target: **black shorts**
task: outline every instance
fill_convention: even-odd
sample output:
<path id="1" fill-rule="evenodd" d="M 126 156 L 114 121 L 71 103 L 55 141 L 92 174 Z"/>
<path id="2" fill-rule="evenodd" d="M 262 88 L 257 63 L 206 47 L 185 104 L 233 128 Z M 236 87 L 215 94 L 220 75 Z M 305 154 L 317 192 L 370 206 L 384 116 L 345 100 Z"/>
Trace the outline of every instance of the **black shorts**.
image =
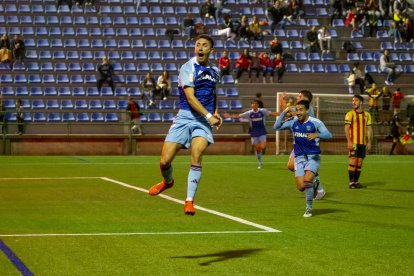
<path id="1" fill-rule="evenodd" d="M 391 131 L 391 135 L 393 138 L 397 138 L 397 140 L 400 136 L 399 130 L 397 129 L 392 129 Z"/>
<path id="2" fill-rule="evenodd" d="M 349 151 L 349 157 L 364 158 L 365 158 L 366 154 L 366 145 L 362 144 L 354 144 L 354 145 L 353 149 Z"/>

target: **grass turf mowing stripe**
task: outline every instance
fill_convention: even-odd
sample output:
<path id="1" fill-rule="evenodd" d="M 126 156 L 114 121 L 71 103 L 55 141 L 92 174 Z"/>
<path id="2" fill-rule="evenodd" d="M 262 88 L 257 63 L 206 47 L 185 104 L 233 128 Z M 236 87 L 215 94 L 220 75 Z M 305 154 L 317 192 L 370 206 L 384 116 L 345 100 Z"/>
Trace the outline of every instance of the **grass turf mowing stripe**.
<path id="1" fill-rule="evenodd" d="M 233 216 L 216 211 L 209 209 L 196 205 L 195 204 L 195 208 L 209 213 L 229 219 L 243 224 L 248 225 L 270 232 L 280 232 L 282 231 L 272 228 L 252 222 Z M 127 184 L 116 180 L 105 177 L 103 177 L 100 179 L 110 182 L 129 188 L 137 190 L 148 194 L 148 190 L 138 187 Z M 158 195 L 158 196 L 170 201 L 175 202 L 180 204 L 184 204 L 185 202 L 169 196 L 161 194 Z"/>
<path id="2" fill-rule="evenodd" d="M 29 269 L 20 259 L 1 239 L 0 242 L 0 249 L 20 272 L 21 272 L 22 275 L 26 276 L 30 276 L 34 275 Z"/>

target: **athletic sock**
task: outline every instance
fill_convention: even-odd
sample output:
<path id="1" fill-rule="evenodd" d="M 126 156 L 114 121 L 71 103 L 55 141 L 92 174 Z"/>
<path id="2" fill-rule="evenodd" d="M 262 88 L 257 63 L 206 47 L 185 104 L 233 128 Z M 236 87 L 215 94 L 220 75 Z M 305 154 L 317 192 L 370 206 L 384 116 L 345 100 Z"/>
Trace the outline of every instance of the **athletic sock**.
<path id="1" fill-rule="evenodd" d="M 173 176 L 172 178 L 173 173 L 173 169 L 171 165 L 167 166 L 164 166 L 160 165 L 160 167 L 161 173 L 166 183 L 170 184 L 173 180 Z"/>
<path id="2" fill-rule="evenodd" d="M 197 165 L 191 165 L 191 166 L 188 177 L 187 200 L 186 198 L 187 201 L 193 201 L 193 200 L 195 196 L 199 181 L 200 181 L 202 171 L 202 167 Z"/>
<path id="3" fill-rule="evenodd" d="M 314 183 L 317 182 L 319 182 L 319 185 L 318 183 L 316 190 L 317 188 L 318 193 L 324 192 L 324 190 L 323 186 L 320 182 L 319 174 L 317 173 L 316 172 L 314 179 Z"/>
<path id="4" fill-rule="evenodd" d="M 358 182 L 361 172 L 361 168 L 360 166 L 356 166 L 356 169 L 354 177 L 354 182 Z"/>
<path id="5" fill-rule="evenodd" d="M 257 152 L 256 155 L 260 165 L 261 163 L 262 165 L 262 152 Z"/>
<path id="6" fill-rule="evenodd" d="M 355 165 L 351 165 L 351 163 L 348 167 L 349 181 L 350 183 L 356 181 L 354 180 L 355 176 Z"/>
<path id="7" fill-rule="evenodd" d="M 396 142 L 392 144 L 392 149 L 391 147 L 390 156 L 392 154 L 397 144 Z"/>
<path id="8" fill-rule="evenodd" d="M 312 183 L 306 183 L 305 181 L 305 186 L 310 185 L 310 188 L 306 188 L 306 208 L 312 208 L 313 199 L 314 195 L 314 188 L 312 187 Z"/>

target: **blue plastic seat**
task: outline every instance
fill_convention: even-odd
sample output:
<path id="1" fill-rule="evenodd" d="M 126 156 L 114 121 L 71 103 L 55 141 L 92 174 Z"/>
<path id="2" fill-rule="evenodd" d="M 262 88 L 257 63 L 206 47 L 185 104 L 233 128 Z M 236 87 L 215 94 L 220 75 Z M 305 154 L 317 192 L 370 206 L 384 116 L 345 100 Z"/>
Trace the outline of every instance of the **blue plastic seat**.
<path id="1" fill-rule="evenodd" d="M 99 100 L 93 99 L 95 100 L 90 100 L 89 103 L 89 109 L 102 109 L 102 104 L 100 100 Z"/>
<path id="2" fill-rule="evenodd" d="M 84 16 L 80 16 L 78 15 L 79 16 L 74 16 L 73 20 L 75 25 L 77 26 L 84 25 L 86 24 L 86 20 Z"/>
<path id="3" fill-rule="evenodd" d="M 55 87 L 45 87 L 44 94 L 46 96 L 57 96 L 57 92 Z"/>
<path id="4" fill-rule="evenodd" d="M 2 16 L 2 19 L 0 21 L 1 23 L 14 24 L 18 24 L 20 23 L 19 18 L 18 16 L 13 15 L 9 15 L 8 17 L 7 15 L 7 20 L 4 20 L 4 16 Z"/>
<path id="5" fill-rule="evenodd" d="M 119 120 L 118 115 L 115 113 L 106 113 L 105 116 L 105 122 L 118 122 Z"/>
<path id="6" fill-rule="evenodd" d="M 117 28 L 115 34 L 118 37 L 125 37 L 129 36 L 129 33 L 127 28 Z"/>
<path id="7" fill-rule="evenodd" d="M 230 88 L 226 88 L 225 93 L 226 96 L 229 97 L 238 97 L 239 95 L 238 89 L 234 87 L 228 87 Z"/>
<path id="8" fill-rule="evenodd" d="M 6 83 L 13 83 L 13 79 L 11 75 L 12 74 L 1 74 L 0 79 L 0 83 L 4 84 L 4 83 L 8 84 Z"/>
<path id="9" fill-rule="evenodd" d="M 151 63 L 150 70 L 153 72 L 162 72 L 164 69 L 162 64 L 160 63 Z"/>
<path id="10" fill-rule="evenodd" d="M 17 84 L 27 83 L 27 79 L 25 75 L 26 74 L 15 74 L 14 77 L 14 83 Z"/>
<path id="11" fill-rule="evenodd" d="M 55 76 L 52 74 L 44 74 L 42 78 L 42 83 L 47 84 L 51 84 L 56 82 L 55 80 Z"/>
<path id="12" fill-rule="evenodd" d="M 37 39 L 37 47 L 50 47 L 49 40 L 47 39 Z"/>
<path id="13" fill-rule="evenodd" d="M 341 73 L 348 73 L 350 72 L 350 68 L 349 64 L 339 64 L 338 67 L 338 72 Z"/>
<path id="14" fill-rule="evenodd" d="M 364 36 L 361 31 L 357 30 L 352 30 L 351 33 L 351 37 L 352 39 L 363 38 Z"/>
<path id="15" fill-rule="evenodd" d="M 69 60 L 78 61 L 79 59 L 79 55 L 78 51 L 68 51 L 67 54 L 67 59 Z"/>
<path id="16" fill-rule="evenodd" d="M 137 70 L 136 65 L 135 67 L 135 63 L 124 63 L 123 67 L 123 71 L 126 72 L 136 72 Z"/>
<path id="17" fill-rule="evenodd" d="M 126 84 L 139 84 L 140 82 L 137 75 L 127 75 L 126 78 Z"/>
<path id="18" fill-rule="evenodd" d="M 76 97 L 81 97 L 86 95 L 85 88 L 84 90 L 83 86 L 79 86 L 81 87 L 74 87 L 72 91 L 73 96 Z"/>
<path id="19" fill-rule="evenodd" d="M 30 96 L 43 96 L 43 91 L 41 87 L 31 87 L 30 90 Z"/>
<path id="20" fill-rule="evenodd" d="M 62 118 L 62 122 L 75 122 L 76 120 L 74 114 L 71 112 L 67 112 L 69 113 L 63 113 Z"/>
<path id="21" fill-rule="evenodd" d="M 32 36 L 34 35 L 34 31 L 33 27 L 29 26 L 31 27 L 23 27 L 22 30 L 22 35 L 25 36 Z M 35 46 L 34 43 L 35 40 L 32 38 L 25 38 L 24 40 L 26 48 L 27 47 L 34 47 Z M 28 46 L 29 40 L 31 44 L 32 45 Z"/>
<path id="22" fill-rule="evenodd" d="M 400 61 L 405 62 L 409 62 L 413 61 L 412 57 L 410 53 L 400 53 L 399 58 Z"/>
<path id="23" fill-rule="evenodd" d="M 98 37 L 102 36 L 102 33 L 101 28 L 90 28 L 89 32 L 90 36 L 100 36 Z"/>
<path id="24" fill-rule="evenodd" d="M 76 100 L 75 103 L 75 109 L 86 109 L 88 108 L 88 104 L 86 100 L 82 99 L 78 100 Z"/>
<path id="25" fill-rule="evenodd" d="M 48 113 L 47 121 L 50 122 L 61 122 L 61 117 L 60 113 L 54 112 L 50 113 Z"/>
<path id="26" fill-rule="evenodd" d="M 347 61 L 352 61 L 350 62 L 359 61 L 360 59 L 360 55 L 359 57 L 358 53 L 347 53 Z"/>
<path id="27" fill-rule="evenodd" d="M 37 112 L 35 113 L 34 113 L 33 117 L 33 121 L 36 122 L 46 122 L 47 118 L 46 120 L 46 116 L 45 113 L 41 112 Z"/>
<path id="28" fill-rule="evenodd" d="M 120 55 L 118 51 L 110 51 L 108 54 L 108 58 L 111 60 L 116 60 L 120 59 Z M 101 58 L 103 57 L 99 58 L 99 59 L 103 59 Z"/>
<path id="29" fill-rule="evenodd" d="M 59 85 L 64 84 L 68 84 L 69 82 L 69 78 L 67 74 L 59 74 L 58 76 L 57 74 L 56 83 Z"/>
<path id="30" fill-rule="evenodd" d="M 137 68 L 138 72 L 149 72 L 150 70 L 149 64 L 145 62 L 146 63 L 138 63 L 138 67 Z"/>
<path id="31" fill-rule="evenodd" d="M 121 110 L 125 110 L 127 108 L 128 104 L 128 100 L 118 100 L 117 107 L 117 109 Z"/>
<path id="32" fill-rule="evenodd" d="M 104 100 L 103 105 L 103 109 L 116 109 L 116 105 L 114 100 Z"/>
<path id="33" fill-rule="evenodd" d="M 312 69 L 310 65 L 308 64 L 302 64 L 299 70 L 299 72 L 304 73 L 311 73 L 312 71 Z"/>
<path id="34" fill-rule="evenodd" d="M 161 102 L 160 100 L 159 107 L 161 109 L 173 109 L 173 101 L 167 100 L 162 100 Z"/>
<path id="35" fill-rule="evenodd" d="M 165 122 L 172 122 L 174 120 L 175 114 L 171 112 L 166 112 L 162 114 L 162 121 Z"/>
<path id="36" fill-rule="evenodd" d="M 78 74 L 73 74 L 75 75 L 71 75 L 70 79 L 70 83 L 75 84 L 81 84 L 83 83 L 83 79 L 82 75 Z"/>
<path id="37" fill-rule="evenodd" d="M 9 86 L 4 86 L 6 87 L 2 87 L 1 90 L 1 95 L 6 96 L 14 96 L 14 91 L 13 87 Z"/>
<path id="38" fill-rule="evenodd" d="M 308 58 L 309 61 L 320 61 L 321 59 L 320 54 L 316 52 L 314 53 L 309 53 Z"/>
<path id="39" fill-rule="evenodd" d="M 226 109 L 230 108 L 228 106 L 228 104 L 226 100 L 218 100 L 217 103 L 219 109 Z"/>
<path id="40" fill-rule="evenodd" d="M 100 96 L 100 92 L 98 91 L 97 87 L 88 87 L 86 91 L 86 95 L 89 96 Z"/>
<path id="41" fill-rule="evenodd" d="M 387 50 L 393 50 L 394 48 L 394 47 L 392 43 L 393 42 L 386 41 L 382 41 L 380 44 L 380 48 L 382 51 Z"/>
<path id="42" fill-rule="evenodd" d="M 368 73 L 378 73 L 378 70 L 377 65 L 373 64 L 366 64 L 365 67 L 365 72 Z"/>
<path id="43" fill-rule="evenodd" d="M 325 73 L 325 69 L 323 65 L 321 64 L 312 64 L 312 72 L 317 73 Z"/>
<path id="44" fill-rule="evenodd" d="M 53 48 L 61 48 L 63 47 L 63 43 L 61 39 L 52 39 L 50 43 L 52 49 Z"/>
<path id="45" fill-rule="evenodd" d="M 186 51 L 179 51 L 175 53 L 175 59 L 178 60 L 188 60 L 188 55 Z"/>
<path id="46" fill-rule="evenodd" d="M 140 96 L 142 95 L 140 89 L 137 87 L 130 87 L 129 89 L 128 87 L 127 94 L 130 96 Z"/>
<path id="47" fill-rule="evenodd" d="M 96 84 L 97 82 L 97 80 L 95 74 L 91 74 L 93 75 L 85 75 L 84 82 L 86 84 Z M 116 81 L 115 77 L 114 80 L 115 81 Z"/>
<path id="48" fill-rule="evenodd" d="M 174 63 L 166 63 L 164 67 L 164 69 L 171 72 L 172 71 L 176 71 L 178 70 L 176 64 Z"/>
<path id="49" fill-rule="evenodd" d="M 336 65 L 337 64 L 327 64 L 325 67 L 325 72 L 330 73 L 338 73 L 338 69 Z"/>
<path id="50" fill-rule="evenodd" d="M 410 73 L 410 74 L 414 73 L 414 65 L 412 64 L 406 64 L 408 65 L 404 65 L 404 70 L 402 70 L 406 73 Z"/>
<path id="51" fill-rule="evenodd" d="M 61 96 L 71 96 L 71 92 L 69 88 L 70 87 L 65 87 L 66 86 L 62 87 L 59 87 L 58 90 L 58 95 Z"/>
<path id="52" fill-rule="evenodd" d="M 60 16 L 60 24 L 63 25 L 71 25 L 73 24 L 72 17 L 68 15 L 64 15 Z"/>
<path id="53" fill-rule="evenodd" d="M 307 57 L 305 52 L 296 52 L 294 58 L 297 61 L 307 61 Z"/>
<path id="54" fill-rule="evenodd" d="M 149 113 L 147 118 L 148 122 L 160 122 L 162 121 L 161 118 L 160 114 L 156 112 L 152 112 L 154 113 Z"/>
<path id="55" fill-rule="evenodd" d="M 49 109 L 58 109 L 60 107 L 57 99 L 49 99 L 51 100 L 47 100 L 46 103 L 46 108 Z"/>
<path id="56" fill-rule="evenodd" d="M 89 122 L 90 120 L 88 113 L 82 112 L 83 113 L 78 113 L 76 116 L 76 121 L 79 122 Z"/>
<path id="57" fill-rule="evenodd" d="M 125 87 L 116 87 L 115 90 L 115 96 L 120 97 L 126 97 L 128 95 Z"/>
<path id="58" fill-rule="evenodd" d="M 20 97 L 24 97 L 29 95 L 29 93 L 27 87 L 23 86 L 25 87 L 16 87 L 16 96 Z"/>
<path id="59" fill-rule="evenodd" d="M 230 100 L 229 103 L 230 103 L 229 105 L 229 109 L 233 110 L 236 109 L 242 109 L 243 107 L 241 101 L 238 99 L 234 100 Z"/>
<path id="60" fill-rule="evenodd" d="M 15 101 L 11 99 L 5 99 L 4 102 L 4 108 L 7 109 L 15 109 Z"/>
<path id="61" fill-rule="evenodd" d="M 91 122 L 104 122 L 104 117 L 102 113 L 92 113 L 91 118 Z"/>
<path id="62" fill-rule="evenodd" d="M 102 87 L 101 90 L 101 96 L 112 96 L 114 95 L 112 89 L 109 87 Z"/>
<path id="63" fill-rule="evenodd" d="M 40 75 L 38 74 L 33 74 L 29 75 L 29 78 L 28 83 L 38 84 L 41 83 Z"/>
<path id="64" fill-rule="evenodd" d="M 32 102 L 32 109 L 45 109 L 45 104 L 43 100 L 41 99 L 34 99 Z"/>
<path id="65" fill-rule="evenodd" d="M 56 25 L 60 24 L 59 23 L 59 18 L 57 16 L 53 15 L 51 16 L 47 16 L 46 21 L 47 25 L 51 26 Z M 38 23 L 43 24 L 46 22 L 38 22 L 36 21 L 40 21 L 43 19 L 40 17 L 39 16 L 38 20 L 36 20 L 36 16 L 35 18 L 35 24 Z"/>
<path id="66" fill-rule="evenodd" d="M 89 59 L 93 59 L 92 52 L 88 50 L 86 51 L 82 51 L 80 57 L 82 60 Z"/>

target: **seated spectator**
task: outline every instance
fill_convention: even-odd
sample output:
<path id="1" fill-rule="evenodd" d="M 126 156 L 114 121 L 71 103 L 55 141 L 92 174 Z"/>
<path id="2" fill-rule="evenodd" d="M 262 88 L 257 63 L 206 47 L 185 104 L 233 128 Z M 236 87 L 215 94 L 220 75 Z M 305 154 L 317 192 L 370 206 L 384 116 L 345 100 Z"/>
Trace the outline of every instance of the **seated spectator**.
<path id="1" fill-rule="evenodd" d="M 250 31 L 250 28 L 247 16 L 243 14 L 238 23 L 238 35 L 240 38 L 240 40 L 250 41 L 252 35 Z"/>
<path id="2" fill-rule="evenodd" d="M 354 7 L 348 11 L 345 22 L 345 26 L 348 27 L 352 27 L 353 30 L 358 30 L 358 22 L 357 9 Z"/>
<path id="3" fill-rule="evenodd" d="M 310 30 L 306 33 L 306 39 L 309 44 L 308 51 L 311 53 L 320 51 L 318 41 L 318 33 L 316 29 L 316 26 L 312 26 Z"/>
<path id="4" fill-rule="evenodd" d="M 380 60 L 380 71 L 383 72 L 387 73 L 387 76 L 385 82 L 388 85 L 392 85 L 395 83 L 394 82 L 401 73 L 401 68 L 399 67 L 394 63 L 389 55 L 389 50 L 384 50 L 383 55 L 381 55 Z"/>
<path id="5" fill-rule="evenodd" d="M 98 66 L 98 71 L 100 75 L 98 80 L 97 81 L 97 86 L 99 93 L 101 90 L 102 86 L 106 81 L 111 88 L 114 94 L 115 92 L 113 77 L 114 71 L 113 67 L 106 56 L 105 55 L 102 59 L 102 63 Z"/>
<path id="6" fill-rule="evenodd" d="M 237 70 L 235 83 L 237 84 L 238 83 L 241 76 L 244 71 L 249 71 L 250 66 L 251 62 L 251 59 L 249 54 L 248 49 L 244 49 L 243 52 L 238 58 L 236 62 L 236 68 Z"/>
<path id="7" fill-rule="evenodd" d="M 378 100 L 382 95 L 382 91 L 378 89 L 376 83 L 373 83 L 371 88 L 367 90 L 367 93 L 369 97 L 369 101 L 368 103 L 369 107 L 369 111 L 371 115 L 373 121 L 377 122 L 378 124 L 379 120 Z"/>
<path id="8" fill-rule="evenodd" d="M 364 78 L 365 78 L 361 70 L 360 71 L 360 66 L 359 62 L 356 62 L 351 70 L 355 75 L 355 84 L 353 85 L 358 84 L 359 86 L 360 94 L 361 96 L 364 92 L 366 87 L 365 86 L 365 82 Z M 354 94 L 353 92 L 352 94 Z"/>
<path id="9" fill-rule="evenodd" d="M 94 5 L 95 0 L 85 0 L 84 3 L 85 1 L 85 6 L 90 6 Z"/>
<path id="10" fill-rule="evenodd" d="M 393 38 L 395 43 L 403 41 L 401 33 L 398 27 L 397 28 L 397 23 L 394 21 L 392 21 L 390 27 L 388 31 L 388 35 L 392 38 Z"/>
<path id="11" fill-rule="evenodd" d="M 206 26 L 201 22 L 198 22 L 195 27 L 195 36 L 198 36 L 204 34 L 208 34 Z"/>
<path id="12" fill-rule="evenodd" d="M 272 84 L 273 82 L 273 77 L 274 73 L 273 66 L 272 62 L 270 58 L 266 52 L 259 54 L 260 64 L 260 65 L 262 69 L 263 79 L 263 83 L 266 83 L 267 75 L 269 72 L 271 76 L 270 81 Z"/>
<path id="13" fill-rule="evenodd" d="M 141 86 L 143 90 L 142 96 L 143 100 L 144 98 L 149 105 L 150 106 L 154 106 L 155 104 L 154 100 L 156 91 L 156 82 L 154 78 L 153 77 L 151 72 L 148 72 L 146 75 L 145 79 L 142 82 Z"/>
<path id="14" fill-rule="evenodd" d="M 187 35 L 187 38 L 188 40 L 194 37 L 195 37 L 195 24 L 191 13 L 190 13 L 188 14 L 187 14 L 181 25 L 182 32 Z"/>
<path id="15" fill-rule="evenodd" d="M 199 8 L 200 16 L 202 18 L 209 18 L 213 19 L 215 13 L 214 6 L 211 2 L 210 0 L 206 0 L 205 3 L 201 4 Z"/>
<path id="16" fill-rule="evenodd" d="M 331 0 L 332 6 L 332 14 L 330 20 L 330 26 L 332 26 L 335 19 L 341 19 L 343 15 L 343 7 L 342 0 L 333 0 L 332 2 Z"/>
<path id="17" fill-rule="evenodd" d="M 252 81 L 251 78 L 253 70 L 255 72 L 256 78 L 255 82 L 258 82 L 259 76 L 261 71 L 262 71 L 260 63 L 260 60 L 258 56 L 257 57 L 257 52 L 253 52 L 251 58 L 251 64 L 249 70 L 249 83 L 253 82 Z"/>
<path id="18" fill-rule="evenodd" d="M 280 28 L 284 28 L 288 21 L 292 23 L 290 19 L 289 21 L 288 15 L 289 17 L 288 10 L 284 7 L 282 5 L 282 1 L 276 0 L 273 5 L 273 6 L 268 9 L 267 12 L 267 16 L 271 30 L 272 34 L 273 34 L 275 29 Z"/>
<path id="19" fill-rule="evenodd" d="M 11 46 L 10 41 L 7 34 L 3 34 L 1 37 L 0 42 L 0 62 L 9 63 L 10 65 L 10 67 L 13 63 L 13 57 L 12 52 L 10 49 Z"/>
<path id="20" fill-rule="evenodd" d="M 378 22 L 380 19 L 380 14 L 378 11 L 374 10 L 370 10 L 367 14 L 367 19 L 369 26 L 369 36 L 372 37 L 376 37 L 376 35 L 378 28 Z"/>
<path id="21" fill-rule="evenodd" d="M 224 20 L 222 25 L 221 26 L 220 30 L 218 30 L 218 35 L 225 35 L 226 39 L 229 40 L 233 40 L 235 39 L 237 35 L 237 31 L 232 21 L 231 15 L 227 14 L 224 16 Z"/>
<path id="22" fill-rule="evenodd" d="M 170 93 L 172 88 L 170 76 L 169 78 L 169 72 L 166 70 L 164 70 L 161 76 L 158 77 L 157 82 L 157 89 L 160 93 L 160 97 L 162 100 L 166 100 Z"/>
<path id="23" fill-rule="evenodd" d="M 261 26 L 256 15 L 252 17 L 252 21 L 249 25 L 249 30 L 253 39 L 256 40 L 263 40 L 263 34 L 261 30 Z"/>
<path id="24" fill-rule="evenodd" d="M 71 10 L 72 6 L 72 0 L 57 0 L 57 9 L 59 9 L 60 5 L 64 4 L 63 3 L 67 4 L 70 10 Z"/>
<path id="25" fill-rule="evenodd" d="M 286 70 L 285 67 L 285 63 L 280 53 L 277 53 L 273 61 L 273 66 L 274 72 L 276 72 L 278 78 L 277 81 L 278 83 L 282 83 L 282 78 Z M 273 77 L 272 75 L 271 83 L 273 83 Z"/>
<path id="26" fill-rule="evenodd" d="M 281 43 L 279 43 L 278 37 L 274 37 L 274 39 L 269 43 L 270 45 L 270 52 L 273 56 L 279 53 L 282 54 L 283 54 L 283 47 Z"/>
<path id="27" fill-rule="evenodd" d="M 322 53 L 330 53 L 331 47 L 331 36 L 325 26 L 323 26 L 318 32 L 318 39 L 320 48 L 322 51 Z"/>
<path id="28" fill-rule="evenodd" d="M 25 55 L 25 46 L 24 42 L 17 33 L 14 37 L 14 41 L 13 39 L 12 44 L 13 56 L 14 60 L 19 60 L 17 61 L 23 62 Z"/>
<path id="29" fill-rule="evenodd" d="M 141 117 L 142 113 L 140 112 L 140 108 L 138 104 L 136 103 L 132 97 L 129 97 L 128 99 L 127 112 L 128 110 L 130 116 L 131 132 L 136 134 L 141 135 L 143 134 L 141 126 Z"/>
<path id="30" fill-rule="evenodd" d="M 231 10 L 224 7 L 225 3 L 226 5 L 226 0 L 216 0 L 214 5 L 215 11 L 215 19 L 217 24 L 219 24 L 219 19 L 220 19 L 222 15 L 230 15 L 231 11 Z"/>
<path id="31" fill-rule="evenodd" d="M 290 14 L 292 19 L 300 19 L 304 17 L 305 13 L 303 7 L 303 1 L 301 0 L 291 0 L 289 4 L 289 14 Z"/>
<path id="32" fill-rule="evenodd" d="M 222 56 L 220 57 L 218 62 L 220 71 L 220 77 L 224 76 L 225 75 L 229 75 L 230 73 L 230 60 L 228 57 L 228 51 L 226 50 L 224 50 Z"/>

